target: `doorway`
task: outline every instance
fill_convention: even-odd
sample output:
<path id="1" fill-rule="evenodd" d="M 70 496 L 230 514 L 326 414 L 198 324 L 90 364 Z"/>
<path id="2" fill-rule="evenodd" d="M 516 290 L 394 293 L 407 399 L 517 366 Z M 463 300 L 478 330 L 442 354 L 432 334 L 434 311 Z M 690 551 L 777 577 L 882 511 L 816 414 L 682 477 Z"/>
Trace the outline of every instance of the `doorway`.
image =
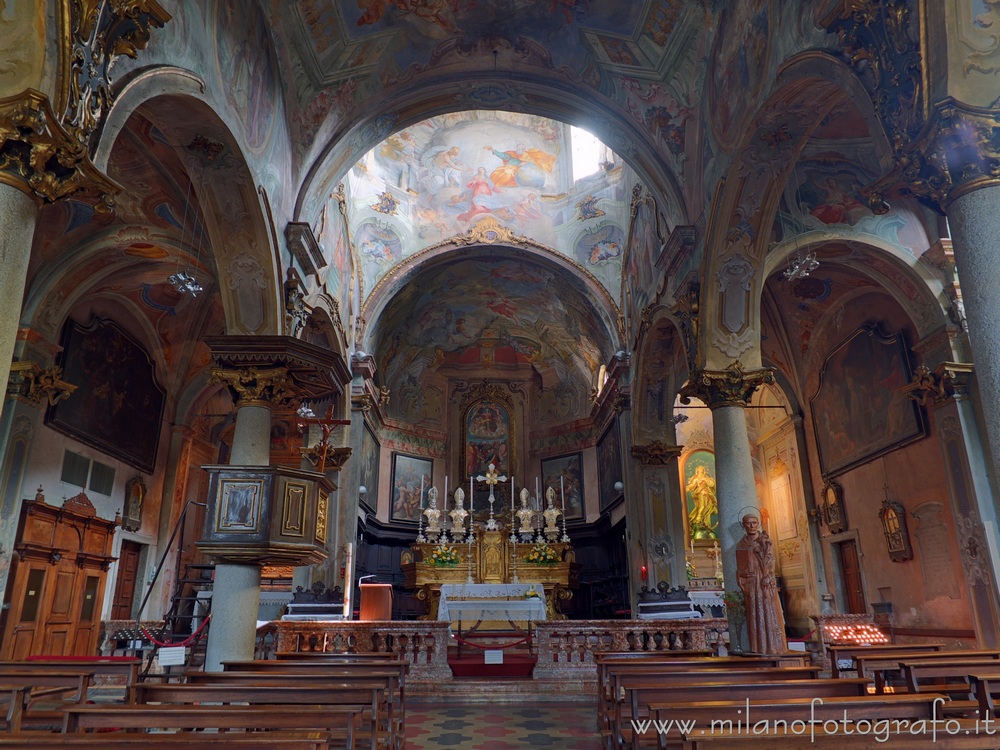
<path id="1" fill-rule="evenodd" d="M 856 540 L 847 540 L 837 543 L 839 555 L 841 578 L 843 589 L 846 612 L 854 614 L 867 614 L 867 608 L 861 571 L 860 557 Z"/>
<path id="2" fill-rule="evenodd" d="M 119 565 L 111 613 L 111 620 L 127 620 L 132 619 L 133 606 L 140 561 L 143 546 L 136 542 L 123 539 L 119 556 Z"/>

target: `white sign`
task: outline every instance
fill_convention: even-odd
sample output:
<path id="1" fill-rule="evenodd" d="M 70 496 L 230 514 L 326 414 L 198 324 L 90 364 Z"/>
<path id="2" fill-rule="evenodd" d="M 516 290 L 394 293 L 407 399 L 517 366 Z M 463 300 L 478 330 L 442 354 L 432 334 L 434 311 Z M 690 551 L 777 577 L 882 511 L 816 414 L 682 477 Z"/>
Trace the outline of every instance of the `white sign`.
<path id="1" fill-rule="evenodd" d="M 185 664 L 186 656 L 186 648 L 183 646 L 178 646 L 174 647 L 164 647 L 159 649 L 157 655 L 160 666 L 181 666 Z"/>
<path id="2" fill-rule="evenodd" d="M 504 653 L 502 649 L 484 650 L 484 664 L 504 664 Z"/>

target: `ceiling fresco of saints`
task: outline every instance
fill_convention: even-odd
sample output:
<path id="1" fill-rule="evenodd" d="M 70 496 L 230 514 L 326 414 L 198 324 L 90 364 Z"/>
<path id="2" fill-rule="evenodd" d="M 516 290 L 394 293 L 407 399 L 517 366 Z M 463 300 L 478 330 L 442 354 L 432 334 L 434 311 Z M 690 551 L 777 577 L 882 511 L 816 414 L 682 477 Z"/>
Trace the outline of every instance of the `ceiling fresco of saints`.
<path id="1" fill-rule="evenodd" d="M 384 383 L 395 391 L 431 372 L 461 374 L 490 370 L 511 375 L 532 369 L 542 377 L 543 386 L 554 388 L 560 382 L 574 389 L 588 389 L 599 366 L 612 355 L 609 333 L 597 317 L 581 285 L 560 273 L 528 261 L 487 258 L 469 259 L 432 267 L 404 287 L 386 309 L 380 321 L 380 333 L 374 356 Z M 553 418 L 576 410 L 568 407 L 554 410 Z M 563 394 L 569 405 L 586 401 Z M 559 295 L 551 293 L 557 287 L 564 291 Z"/>
<path id="2" fill-rule="evenodd" d="M 616 299 L 620 285 L 628 212 L 627 194 L 636 178 L 608 148 L 601 146 L 592 156 L 592 174 L 574 181 L 571 129 L 562 123 L 536 116 L 503 112 L 467 111 L 430 119 L 391 135 L 355 165 L 347 177 L 351 224 L 362 267 L 365 295 L 400 261 L 427 247 L 470 232 L 484 217 L 494 220 L 511 233 L 563 253 L 592 274 Z"/>

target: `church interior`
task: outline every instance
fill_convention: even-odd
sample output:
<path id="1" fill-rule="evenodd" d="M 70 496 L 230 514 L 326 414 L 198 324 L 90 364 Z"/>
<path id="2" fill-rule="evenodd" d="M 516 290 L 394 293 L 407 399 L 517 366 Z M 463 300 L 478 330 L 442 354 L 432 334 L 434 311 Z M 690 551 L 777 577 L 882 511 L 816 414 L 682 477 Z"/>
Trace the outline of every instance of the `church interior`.
<path id="1" fill-rule="evenodd" d="M 975 651 L 1000 648 L 1000 549 L 995 488 L 1000 448 L 1000 358 L 993 310 L 1000 310 L 1000 128 L 998 3 L 915 0 L 296 0 L 50 0 L 0 4 L 0 371 L 6 386 L 0 422 L 0 660 L 132 654 L 200 642 L 206 671 L 261 655 L 260 647 L 319 652 L 348 634 L 404 643 L 434 683 L 451 680 L 440 637 L 471 602 L 502 596 L 509 605 L 468 614 L 492 645 L 525 633 L 537 680 L 567 680 L 574 655 L 542 668 L 547 648 L 627 650 L 739 650 L 753 627 L 741 553 L 748 514 L 769 544 L 781 640 L 829 669 L 830 623 L 868 627 L 893 644 Z"/>

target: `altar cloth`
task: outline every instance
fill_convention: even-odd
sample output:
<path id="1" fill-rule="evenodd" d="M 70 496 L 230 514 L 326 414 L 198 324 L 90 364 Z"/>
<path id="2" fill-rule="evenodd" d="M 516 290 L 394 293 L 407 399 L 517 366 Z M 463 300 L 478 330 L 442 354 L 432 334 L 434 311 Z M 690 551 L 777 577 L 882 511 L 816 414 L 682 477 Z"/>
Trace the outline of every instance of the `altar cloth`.
<path id="1" fill-rule="evenodd" d="M 450 622 L 461 619 L 466 620 L 505 620 L 535 622 L 547 619 L 545 599 L 543 588 L 540 584 L 443 584 L 441 588 L 441 593 L 438 609 L 438 620 Z M 532 588 L 539 596 L 525 598 L 525 593 Z"/>

